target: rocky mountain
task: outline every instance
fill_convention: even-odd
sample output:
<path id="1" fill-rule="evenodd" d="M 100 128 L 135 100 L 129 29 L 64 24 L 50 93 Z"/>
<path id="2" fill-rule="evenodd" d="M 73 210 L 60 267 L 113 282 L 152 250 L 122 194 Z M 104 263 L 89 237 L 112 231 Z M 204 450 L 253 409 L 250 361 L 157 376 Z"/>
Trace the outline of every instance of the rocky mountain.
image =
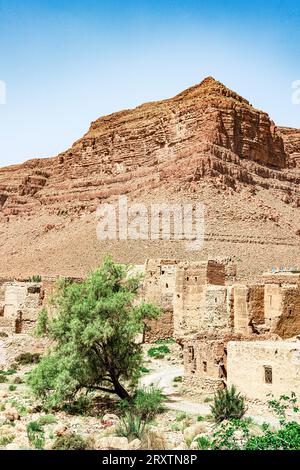
<path id="1" fill-rule="evenodd" d="M 214 79 L 210 77 L 170 99 L 144 104 L 134 109 L 126 110 L 103 117 L 92 123 L 89 131 L 68 150 L 53 158 L 31 160 L 23 164 L 0 169 L 0 276 L 22 276 L 38 273 L 48 275 L 81 275 L 97 265 L 105 252 L 110 251 L 121 261 L 141 263 L 148 257 L 175 257 L 197 259 L 209 256 L 223 256 L 235 258 L 240 265 L 241 276 L 253 276 L 275 265 L 300 265 L 299 245 L 300 239 L 300 162 L 300 130 L 276 127 L 265 112 L 255 109 L 249 102 Z M 100 204 L 115 200 L 119 194 L 126 194 L 130 200 L 138 200 L 148 204 L 155 202 L 202 202 L 205 206 L 205 243 L 201 252 L 186 252 L 183 242 L 153 241 L 149 240 L 98 242 L 96 235 L 95 211 Z"/>

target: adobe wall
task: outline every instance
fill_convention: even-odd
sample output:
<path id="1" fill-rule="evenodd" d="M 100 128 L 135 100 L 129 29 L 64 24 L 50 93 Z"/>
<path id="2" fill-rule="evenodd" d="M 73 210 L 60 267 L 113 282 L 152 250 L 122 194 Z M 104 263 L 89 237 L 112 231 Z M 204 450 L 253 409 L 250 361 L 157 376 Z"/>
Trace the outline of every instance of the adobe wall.
<path id="1" fill-rule="evenodd" d="M 226 314 L 226 301 L 225 274 L 225 268 L 224 264 L 210 260 L 205 262 L 182 262 L 177 265 L 173 306 L 174 310 L 174 338 L 203 331 L 201 330 L 207 326 L 207 318 L 214 321 L 216 318 L 216 324 L 220 323 L 222 326 L 227 323 Z M 212 329 L 214 329 L 214 323 L 210 324 Z"/>
<path id="2" fill-rule="evenodd" d="M 157 320 L 147 320 L 146 325 L 144 338 L 145 342 L 153 342 L 159 339 L 164 339 L 173 337 L 174 333 L 173 316 L 173 299 L 175 287 L 175 274 L 177 265 L 177 261 L 174 259 L 148 259 L 145 264 L 145 275 L 142 290 L 142 296 L 145 301 L 154 303 L 162 308 L 162 314 Z"/>
<path id="3" fill-rule="evenodd" d="M 267 284 L 280 284 L 282 285 L 287 284 L 291 285 L 300 286 L 300 273 L 294 272 L 278 272 L 274 273 L 263 273 L 262 278 L 264 283 Z"/>
<path id="4" fill-rule="evenodd" d="M 300 333 L 300 287 L 294 288 L 289 288 L 287 287 L 282 289 L 282 313 L 273 331 L 277 334 L 284 339 L 292 338 Z"/>
<path id="5" fill-rule="evenodd" d="M 264 286 L 259 284 L 255 285 L 233 285 L 234 318 L 233 325 L 235 333 L 249 334 L 253 332 L 259 332 L 259 327 L 264 324 Z"/>
<path id="6" fill-rule="evenodd" d="M 235 385 L 241 393 L 251 399 L 258 399 L 264 401 L 269 400 L 268 394 L 272 393 L 276 398 L 283 394 L 289 394 L 294 391 L 300 400 L 300 341 L 291 342 L 278 340 L 280 341 L 267 341 L 251 342 L 239 341 L 229 342 L 227 346 L 227 382 L 228 386 Z"/>
<path id="7" fill-rule="evenodd" d="M 233 339 L 242 339 L 242 336 L 228 333 L 222 334 L 206 334 L 198 335 L 194 337 L 186 338 L 182 341 L 183 351 L 183 359 L 185 375 L 184 384 L 188 387 L 196 388 L 198 392 L 213 393 L 217 390 L 226 386 L 227 378 L 227 342 Z"/>
<path id="8" fill-rule="evenodd" d="M 14 282 L 12 283 L 7 283 L 3 285 L 2 296 L 3 307 L 2 308 L 2 314 L 0 317 L 0 331 L 7 333 L 25 333 L 34 327 L 37 317 L 42 305 L 41 288 L 41 283 L 21 282 Z"/>

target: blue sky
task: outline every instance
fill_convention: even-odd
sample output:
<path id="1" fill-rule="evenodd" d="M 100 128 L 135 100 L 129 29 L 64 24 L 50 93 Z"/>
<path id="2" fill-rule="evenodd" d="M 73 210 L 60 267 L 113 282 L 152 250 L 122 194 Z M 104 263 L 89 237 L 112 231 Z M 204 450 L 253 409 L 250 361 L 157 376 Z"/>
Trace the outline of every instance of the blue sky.
<path id="1" fill-rule="evenodd" d="M 133 107 L 143 102 L 167 98 L 200 81 L 210 74 L 250 100 L 253 105 L 268 112 L 276 123 L 300 128 L 300 105 L 292 104 L 292 82 L 300 79 L 300 1 L 220 1 L 162 0 L 158 1 L 118 0 L 107 1 L 79 0 L 0 0 L 0 80 L 6 83 L 7 103 L 0 105 L 0 166 L 21 162 L 29 158 L 52 156 L 66 149 L 88 129 L 90 122 L 103 115 L 125 108 Z"/>

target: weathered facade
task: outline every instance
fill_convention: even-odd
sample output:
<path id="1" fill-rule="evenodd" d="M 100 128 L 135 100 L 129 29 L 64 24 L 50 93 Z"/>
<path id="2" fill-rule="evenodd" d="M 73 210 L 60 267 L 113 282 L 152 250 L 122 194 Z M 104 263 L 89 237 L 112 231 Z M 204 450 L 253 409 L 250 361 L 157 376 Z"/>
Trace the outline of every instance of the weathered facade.
<path id="1" fill-rule="evenodd" d="M 250 342 L 244 341 L 237 341 L 229 342 L 227 346 L 228 361 L 227 368 L 227 385 L 236 385 L 241 393 L 252 399 L 259 399 L 263 401 L 270 399 L 267 394 L 278 396 L 294 392 L 300 400 L 300 340 L 290 341 L 279 341 L 254 341 Z"/>

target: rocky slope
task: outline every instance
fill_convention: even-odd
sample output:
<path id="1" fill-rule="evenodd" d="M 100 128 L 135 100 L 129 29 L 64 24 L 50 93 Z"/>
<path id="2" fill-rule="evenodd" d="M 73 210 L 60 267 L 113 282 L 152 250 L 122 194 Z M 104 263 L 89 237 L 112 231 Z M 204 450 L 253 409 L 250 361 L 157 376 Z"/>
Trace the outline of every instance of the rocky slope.
<path id="1" fill-rule="evenodd" d="M 210 77 L 169 100 L 151 103 L 103 117 L 92 123 L 89 131 L 68 150 L 54 158 L 32 160 L 20 165 L 0 169 L 0 276 L 22 276 L 34 273 L 47 274 L 81 275 L 98 264 L 105 252 L 112 251 L 118 260 L 140 263 L 147 257 L 177 257 L 195 259 L 213 255 L 234 257 L 241 264 L 240 271 L 245 277 L 275 265 L 300 265 L 299 245 L 300 169 L 299 164 L 300 130 L 276 127 L 267 114 L 252 107 L 248 101 Z M 205 248 L 199 252 L 187 252 L 183 242 L 141 241 L 98 242 L 96 234 L 95 210 L 101 203 L 114 200 L 119 194 L 126 194 L 132 200 L 138 200 L 148 204 L 155 202 L 201 202 L 205 204 Z"/>

